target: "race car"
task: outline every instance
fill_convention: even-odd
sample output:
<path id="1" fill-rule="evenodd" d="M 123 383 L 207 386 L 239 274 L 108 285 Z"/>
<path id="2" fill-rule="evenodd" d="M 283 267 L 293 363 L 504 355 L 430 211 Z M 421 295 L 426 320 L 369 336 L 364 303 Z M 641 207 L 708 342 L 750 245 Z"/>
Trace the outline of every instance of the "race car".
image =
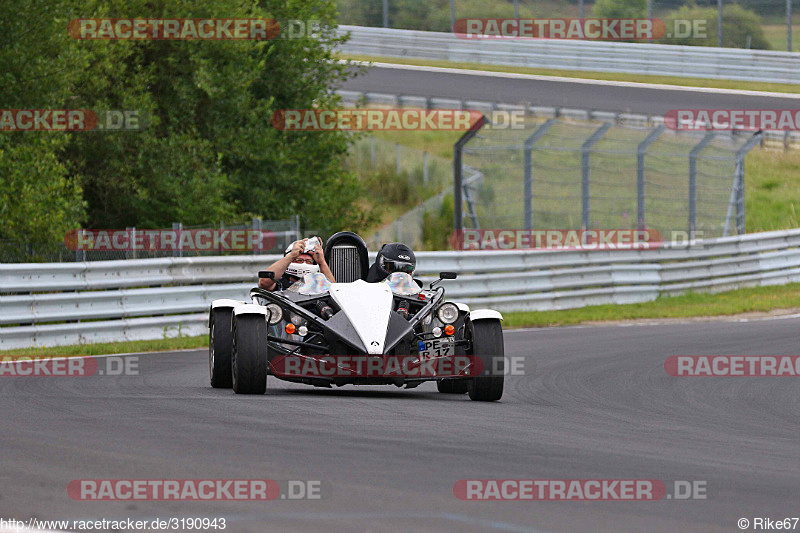
<path id="1" fill-rule="evenodd" d="M 213 300 L 209 314 L 209 368 L 211 387 L 232 388 L 236 394 L 264 394 L 269 375 L 287 381 L 321 387 L 352 385 L 392 385 L 412 389 L 427 381 L 436 381 L 439 393 L 467 394 L 474 401 L 496 401 L 502 397 L 504 382 L 504 347 L 500 312 L 488 309 L 471 310 L 466 304 L 447 301 L 442 281 L 456 279 L 458 273 L 444 272 L 426 288 L 408 272 L 393 272 L 381 282 L 367 283 L 368 253 L 363 239 L 353 232 L 340 232 L 331 237 L 324 248 L 325 257 L 338 282 L 332 283 L 321 273 L 310 273 L 287 290 L 270 292 L 255 286 L 250 291 L 250 303 L 229 299 Z M 274 272 L 260 271 L 258 277 L 274 279 Z"/>

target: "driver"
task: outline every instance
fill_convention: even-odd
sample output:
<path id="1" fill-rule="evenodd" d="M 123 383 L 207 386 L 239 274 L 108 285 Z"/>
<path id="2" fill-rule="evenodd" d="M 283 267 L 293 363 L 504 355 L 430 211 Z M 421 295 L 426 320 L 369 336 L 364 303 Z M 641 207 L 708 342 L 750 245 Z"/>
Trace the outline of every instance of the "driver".
<path id="1" fill-rule="evenodd" d="M 371 283 L 382 281 L 392 273 L 397 272 L 403 272 L 413 276 L 416 266 L 416 260 L 414 252 L 407 245 L 400 243 L 389 243 L 382 246 L 377 255 L 375 262 L 370 268 L 367 274 L 366 281 Z"/>
<path id="2" fill-rule="evenodd" d="M 259 287 L 269 291 L 274 291 L 278 288 L 284 291 L 307 274 L 320 272 L 326 276 L 329 281 L 335 283 L 335 279 L 325 259 L 321 243 L 321 239 L 317 238 L 317 243 L 310 252 L 305 252 L 305 248 L 310 238 L 306 238 L 292 243 L 286 250 L 283 257 L 271 265 L 267 270 L 274 272 L 276 280 L 265 278 L 259 279 Z"/>

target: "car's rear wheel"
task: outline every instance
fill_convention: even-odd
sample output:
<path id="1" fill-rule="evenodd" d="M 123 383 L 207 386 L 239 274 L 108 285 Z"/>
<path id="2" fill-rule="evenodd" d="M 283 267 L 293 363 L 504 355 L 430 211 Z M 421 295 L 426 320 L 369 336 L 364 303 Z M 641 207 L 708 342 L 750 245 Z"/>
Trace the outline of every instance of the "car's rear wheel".
<path id="1" fill-rule="evenodd" d="M 233 341 L 231 358 L 232 366 L 232 384 L 234 391 L 238 394 L 264 394 L 267 386 L 267 327 L 265 317 L 260 314 L 244 314 L 233 317 Z"/>
<path id="2" fill-rule="evenodd" d="M 437 381 L 437 388 L 440 393 L 451 394 L 463 394 L 467 392 L 468 388 L 468 380 L 464 379 L 442 379 Z"/>
<path id="3" fill-rule="evenodd" d="M 502 397 L 504 384 L 504 345 L 502 331 L 502 326 L 500 320 L 486 319 L 475 322 L 467 321 L 467 329 L 472 344 L 471 355 L 479 357 L 483 366 L 482 376 L 468 380 L 468 391 L 470 399 L 476 401 L 497 401 Z"/>
<path id="4" fill-rule="evenodd" d="M 231 360 L 232 340 L 232 308 L 217 308 L 211 310 L 209 322 L 209 370 L 211 386 L 215 388 L 232 388 Z"/>

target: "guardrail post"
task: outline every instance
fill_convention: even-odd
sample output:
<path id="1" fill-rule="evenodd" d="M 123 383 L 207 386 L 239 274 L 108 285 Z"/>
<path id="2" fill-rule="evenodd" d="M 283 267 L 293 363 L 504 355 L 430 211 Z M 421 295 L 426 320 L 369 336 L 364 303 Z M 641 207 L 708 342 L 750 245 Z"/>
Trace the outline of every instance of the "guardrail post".
<path id="1" fill-rule="evenodd" d="M 612 125 L 611 123 L 607 122 L 601 125 L 582 145 L 582 229 L 585 230 L 591 228 L 590 211 L 590 154 L 592 146 L 601 138 Z"/>
<path id="2" fill-rule="evenodd" d="M 462 191 L 463 183 L 462 154 L 463 148 L 477 133 L 484 125 L 487 121 L 486 116 L 482 115 L 481 116 L 471 128 L 471 129 L 464 133 L 454 145 L 454 231 L 459 232 L 463 231 L 463 189 Z"/>
<path id="3" fill-rule="evenodd" d="M 698 154 L 708 145 L 715 135 L 714 131 L 709 131 L 702 139 L 691 151 L 689 157 L 689 217 L 688 224 L 689 242 L 696 240 L 697 223 L 696 218 L 696 203 L 697 199 L 696 182 L 697 169 L 696 168 Z"/>
<path id="4" fill-rule="evenodd" d="M 646 195 L 645 172 L 645 159 L 646 151 L 651 144 L 661 135 L 666 128 L 666 126 L 662 124 L 650 133 L 637 147 L 637 228 L 643 231 L 646 227 L 646 220 L 645 203 Z"/>
<path id="5" fill-rule="evenodd" d="M 532 153 L 533 147 L 547 132 L 557 121 L 557 119 L 549 119 L 535 130 L 526 140 L 524 144 L 524 230 L 533 230 L 532 190 Z"/>

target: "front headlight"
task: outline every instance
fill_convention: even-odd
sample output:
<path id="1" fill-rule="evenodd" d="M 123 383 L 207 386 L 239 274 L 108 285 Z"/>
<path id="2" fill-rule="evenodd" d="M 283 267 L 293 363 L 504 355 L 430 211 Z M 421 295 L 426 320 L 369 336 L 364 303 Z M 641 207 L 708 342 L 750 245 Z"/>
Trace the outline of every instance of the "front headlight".
<path id="1" fill-rule="evenodd" d="M 270 313 L 269 318 L 269 324 L 274 325 L 281 321 L 283 317 L 283 312 L 280 306 L 274 303 L 271 303 L 266 306 Z"/>
<path id="2" fill-rule="evenodd" d="M 458 318 L 458 308 L 455 304 L 449 303 L 445 303 L 440 306 L 437 310 L 437 316 L 442 323 L 447 324 L 451 324 L 455 322 Z"/>

